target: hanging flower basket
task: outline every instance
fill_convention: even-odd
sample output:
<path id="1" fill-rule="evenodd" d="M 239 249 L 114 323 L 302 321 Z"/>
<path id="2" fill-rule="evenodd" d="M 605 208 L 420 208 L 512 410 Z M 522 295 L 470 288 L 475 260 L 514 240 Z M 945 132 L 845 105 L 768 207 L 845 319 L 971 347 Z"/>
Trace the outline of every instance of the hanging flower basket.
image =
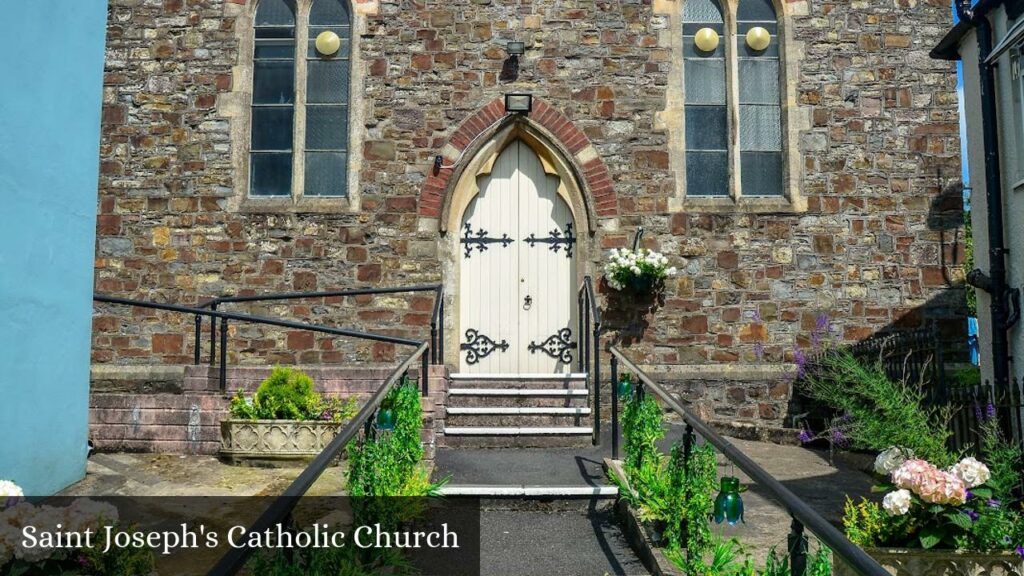
<path id="1" fill-rule="evenodd" d="M 635 251 L 628 249 L 613 249 L 610 253 L 609 259 L 604 268 L 606 281 L 611 288 L 620 292 L 628 292 L 637 295 L 651 294 L 661 290 L 667 278 L 673 276 L 677 273 L 676 268 L 669 266 L 667 257 L 660 253 L 642 248 Z"/>

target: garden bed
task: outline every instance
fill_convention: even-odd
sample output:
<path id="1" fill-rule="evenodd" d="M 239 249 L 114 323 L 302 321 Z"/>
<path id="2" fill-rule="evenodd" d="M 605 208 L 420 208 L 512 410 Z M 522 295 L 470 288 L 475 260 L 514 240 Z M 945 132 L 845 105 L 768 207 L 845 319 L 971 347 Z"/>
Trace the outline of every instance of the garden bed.
<path id="1" fill-rule="evenodd" d="M 615 509 L 617 517 L 622 526 L 625 538 L 644 566 L 654 576 L 683 576 L 683 572 L 670 560 L 665 556 L 661 548 L 655 546 L 643 521 L 639 519 L 638 511 L 625 499 L 620 497 L 616 502 Z M 604 465 L 606 473 L 615 475 L 627 489 L 629 484 L 622 466 L 622 462 L 605 458 Z"/>

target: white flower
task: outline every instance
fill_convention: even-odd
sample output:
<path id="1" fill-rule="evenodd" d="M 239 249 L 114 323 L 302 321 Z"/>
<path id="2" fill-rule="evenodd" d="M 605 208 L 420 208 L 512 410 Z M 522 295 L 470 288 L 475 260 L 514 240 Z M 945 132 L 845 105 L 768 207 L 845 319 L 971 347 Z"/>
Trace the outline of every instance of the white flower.
<path id="1" fill-rule="evenodd" d="M 22 489 L 16 483 L 6 480 L 0 480 L 0 506 L 2 506 L 4 502 L 10 498 L 15 498 L 19 499 L 25 496 Z"/>
<path id="2" fill-rule="evenodd" d="M 671 267 L 666 270 L 666 274 L 669 276 L 674 276 L 677 274 L 677 270 L 675 267 Z"/>
<path id="3" fill-rule="evenodd" d="M 882 476 L 888 476 L 905 462 L 909 459 L 913 457 L 913 452 L 909 450 L 898 447 L 892 447 L 880 453 L 876 458 L 874 465 L 874 469 L 876 473 Z"/>
<path id="4" fill-rule="evenodd" d="M 882 505 L 884 510 L 891 516 L 899 516 L 907 514 L 909 510 L 911 502 L 911 494 L 909 490 L 901 489 L 889 493 L 884 496 Z"/>
<path id="5" fill-rule="evenodd" d="M 972 457 L 967 457 L 962 460 L 951 468 L 949 472 L 964 482 L 968 488 L 976 487 L 986 483 L 990 479 L 991 475 L 990 471 L 986 465 Z"/>

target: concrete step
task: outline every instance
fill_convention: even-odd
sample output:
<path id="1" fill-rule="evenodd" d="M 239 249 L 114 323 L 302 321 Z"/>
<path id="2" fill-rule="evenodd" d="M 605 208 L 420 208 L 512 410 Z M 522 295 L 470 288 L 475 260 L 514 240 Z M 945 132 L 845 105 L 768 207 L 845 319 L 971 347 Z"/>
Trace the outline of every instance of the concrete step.
<path id="1" fill-rule="evenodd" d="M 584 389 L 519 389 L 497 388 L 467 388 L 457 387 L 449 390 L 448 407 L 540 407 L 544 408 L 563 407 L 586 407 L 588 402 L 588 391 Z"/>
<path id="2" fill-rule="evenodd" d="M 542 374 L 454 374 L 450 376 L 450 387 L 454 388 L 507 389 L 587 389 L 587 373 L 576 373 L 562 375 Z"/>
<path id="3" fill-rule="evenodd" d="M 465 485 L 451 484 L 443 487 L 440 491 L 442 495 L 449 497 L 509 498 L 560 498 L 583 498 L 587 499 L 598 498 L 609 498 L 614 499 L 619 493 L 617 486 L 588 486 L 584 485 L 562 486 L 522 485 Z"/>
<path id="4" fill-rule="evenodd" d="M 452 407 L 447 409 L 445 424 L 454 427 L 578 427 L 590 424 L 591 409 L 586 407 Z"/>
<path id="5" fill-rule="evenodd" d="M 470 426 L 457 427 L 446 426 L 444 430 L 444 446 L 458 448 L 501 448 L 506 447 L 529 448 L 577 447 L 589 445 L 592 440 L 593 428 L 585 426 L 565 426 L 543 427 L 508 426 L 498 427 Z"/>

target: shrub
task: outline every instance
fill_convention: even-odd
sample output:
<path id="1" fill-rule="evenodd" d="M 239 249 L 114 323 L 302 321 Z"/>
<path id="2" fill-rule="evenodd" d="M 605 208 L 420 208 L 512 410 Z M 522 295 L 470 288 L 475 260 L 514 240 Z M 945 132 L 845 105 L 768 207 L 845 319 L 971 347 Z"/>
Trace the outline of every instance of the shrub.
<path id="1" fill-rule="evenodd" d="M 838 431 L 843 439 L 856 448 L 882 450 L 895 446 L 911 450 L 916 456 L 930 461 L 940 466 L 951 466 L 958 458 L 947 449 L 947 441 L 951 434 L 947 425 L 950 416 L 949 409 L 932 409 L 925 407 L 922 393 L 906 382 L 894 381 L 887 376 L 880 363 L 864 364 L 847 350 L 839 349 L 826 352 L 805 374 L 799 385 L 809 397 L 830 407 L 842 415 L 830 433 Z"/>
<path id="2" fill-rule="evenodd" d="M 352 418 L 358 410 L 355 398 L 349 398 L 346 402 L 335 398 L 325 399 L 313 389 L 313 381 L 309 376 L 299 370 L 283 367 L 274 367 L 270 376 L 260 384 L 254 396 L 250 398 L 244 395 L 243 390 L 238 390 L 231 400 L 230 411 L 232 417 L 240 419 L 324 420 L 341 422 Z"/>

